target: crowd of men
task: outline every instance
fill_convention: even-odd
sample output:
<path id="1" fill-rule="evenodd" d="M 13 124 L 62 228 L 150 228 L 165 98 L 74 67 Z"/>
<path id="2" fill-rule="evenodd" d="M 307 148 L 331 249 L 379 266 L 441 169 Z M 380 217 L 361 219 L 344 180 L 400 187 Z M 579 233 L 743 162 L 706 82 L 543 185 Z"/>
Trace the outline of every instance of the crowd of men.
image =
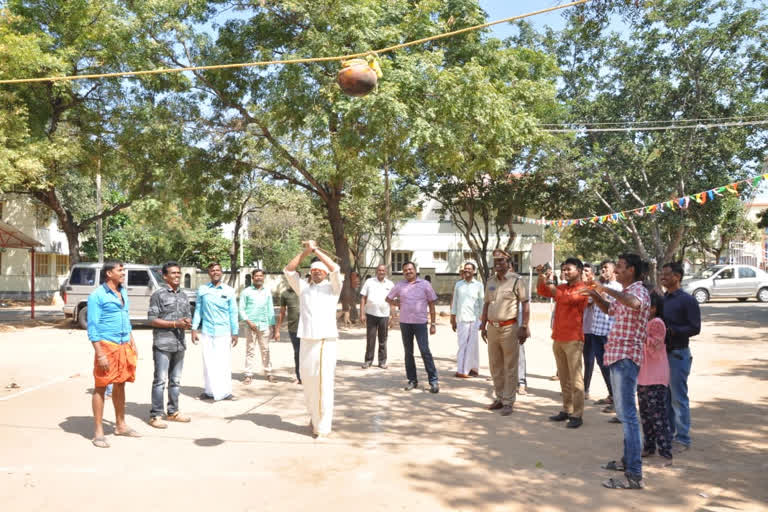
<path id="1" fill-rule="evenodd" d="M 691 368 L 690 337 L 700 333 L 700 315 L 697 302 L 679 287 L 684 273 L 680 263 L 665 263 L 659 276 L 662 287 L 652 291 L 646 281 L 649 266 L 634 254 L 622 254 L 617 261 L 602 261 L 597 279 L 591 265 L 570 257 L 561 264 L 560 283 L 549 266 L 538 267 L 537 294 L 554 300 L 552 326 L 553 352 L 562 393 L 562 409 L 549 419 L 572 429 L 581 428 L 595 361 L 607 386 L 608 396 L 595 402 L 616 415 L 624 430 L 624 452 L 621 460 L 610 461 L 602 467 L 623 472 L 626 479 L 610 479 L 603 483 L 608 488 L 642 489 L 642 457 L 654 455 L 657 445 L 662 458 L 687 450 L 691 446 L 687 380 Z M 243 385 L 251 385 L 255 370 L 257 344 L 266 381 L 275 383 L 268 342 L 279 339 L 280 327 L 286 321 L 294 352 L 295 382 L 302 385 L 313 435 L 319 439 L 331 434 L 334 400 L 334 379 L 338 338 L 336 309 L 343 282 L 339 266 L 311 240 L 283 269 L 288 287 L 280 296 L 277 320 L 271 291 L 264 286 L 265 273 L 259 269 L 252 271 L 250 284 L 241 292 L 238 304 L 235 289 L 222 282 L 222 267 L 216 262 L 208 266 L 209 283 L 198 288 L 194 315 L 180 283 L 180 264 L 171 261 L 161 267 L 165 283 L 151 296 L 148 317 L 153 328 L 154 374 L 148 424 L 156 428 L 168 428 L 167 422 L 190 422 L 190 418 L 179 411 L 180 382 L 186 348 L 185 331 L 190 329 L 192 342 L 201 345 L 205 386 L 201 400 L 237 400 L 232 391 L 231 349 L 238 343 L 239 321 L 246 323 L 246 355 Z M 487 407 L 507 417 L 513 413 L 517 394 L 527 394 L 524 344 L 530 336 L 530 295 L 525 279 L 512 269 L 510 255 L 500 249 L 493 250 L 493 273 L 484 285 L 475 279 L 476 265 L 466 262 L 452 294 L 450 322 L 457 335 L 457 379 L 479 377 L 479 336 L 486 343 L 495 400 Z M 393 284 L 384 264 L 361 286 L 361 322 L 366 328 L 366 346 L 362 368 L 369 369 L 376 360 L 380 368 L 387 369 L 387 337 L 397 307 L 405 356 L 406 392 L 418 388 L 418 375 L 414 354 L 414 339 L 420 351 L 431 393 L 439 393 L 438 373 L 429 346 L 429 336 L 436 334 L 436 294 L 430 282 L 420 278 L 413 261 L 402 264 L 403 280 Z M 117 436 L 141 437 L 125 423 L 125 382 L 134 382 L 138 355 L 130 324 L 122 263 L 108 262 L 102 267 L 102 284 L 88 298 L 88 335 L 95 349 L 93 406 L 95 447 L 109 447 L 102 425 L 106 387 L 112 383 Z M 297 270 L 302 260 L 313 257 L 308 278 L 303 280 Z M 639 395 L 640 415 L 635 405 Z"/>

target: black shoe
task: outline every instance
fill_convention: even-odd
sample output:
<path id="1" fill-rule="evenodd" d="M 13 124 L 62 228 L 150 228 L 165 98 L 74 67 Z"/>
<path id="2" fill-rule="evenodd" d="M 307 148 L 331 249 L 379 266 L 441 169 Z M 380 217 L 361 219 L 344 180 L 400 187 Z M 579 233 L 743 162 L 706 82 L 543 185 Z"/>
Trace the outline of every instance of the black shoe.
<path id="1" fill-rule="evenodd" d="M 610 423 L 620 424 L 621 422 L 620 420 L 616 415 L 609 420 L 607 421 Z"/>
<path id="2" fill-rule="evenodd" d="M 203 392 L 198 397 L 198 399 L 203 400 L 213 400 L 213 396 L 207 394 Z"/>
<path id="3" fill-rule="evenodd" d="M 568 428 L 576 428 L 580 427 L 583 423 L 582 419 L 581 417 L 577 417 L 571 416 L 573 417 L 570 417 L 566 426 Z"/>
<path id="4" fill-rule="evenodd" d="M 389 366 L 385 363 L 383 363 L 378 365 L 380 369 L 387 369 L 388 367 Z"/>
<path id="5" fill-rule="evenodd" d="M 370 362 L 366 362 L 360 367 L 363 369 L 367 369 L 371 367 L 372 363 Z"/>
<path id="6" fill-rule="evenodd" d="M 430 392 L 434 394 L 438 393 L 439 391 L 439 387 L 437 383 L 432 383 L 434 384 L 430 384 Z"/>
<path id="7" fill-rule="evenodd" d="M 550 417 L 549 418 L 550 421 L 556 421 L 556 422 L 568 420 L 571 416 L 569 414 L 561 410 L 558 414 Z"/>
<path id="8" fill-rule="evenodd" d="M 409 382 L 405 388 L 404 389 L 405 391 L 409 391 L 417 388 L 417 382 Z"/>
<path id="9" fill-rule="evenodd" d="M 497 410 L 503 408 L 503 402 L 500 400 L 495 400 L 493 403 L 488 406 L 487 405 L 487 409 L 492 410 Z"/>

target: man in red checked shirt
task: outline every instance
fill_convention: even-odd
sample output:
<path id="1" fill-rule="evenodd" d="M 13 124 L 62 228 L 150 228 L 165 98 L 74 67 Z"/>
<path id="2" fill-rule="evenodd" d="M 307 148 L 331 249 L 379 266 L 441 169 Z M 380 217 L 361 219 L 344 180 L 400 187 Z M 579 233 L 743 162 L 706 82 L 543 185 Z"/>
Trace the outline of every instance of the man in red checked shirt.
<path id="1" fill-rule="evenodd" d="M 614 318 L 614 322 L 608 335 L 605 346 L 604 363 L 610 370 L 616 413 L 623 426 L 624 440 L 624 453 L 621 461 L 611 461 L 601 466 L 606 469 L 624 472 L 625 480 L 612 478 L 602 483 L 605 487 L 616 489 L 643 489 L 641 455 L 642 445 L 640 423 L 635 404 L 638 372 L 643 358 L 643 349 L 650 306 L 650 296 L 641 279 L 642 259 L 636 254 L 624 254 L 619 256 L 615 269 L 616 280 L 624 287 L 621 292 L 596 283 L 595 288 L 584 291 L 585 296 L 590 296 L 599 308 Z M 616 300 L 610 303 L 602 296 L 604 292 Z"/>

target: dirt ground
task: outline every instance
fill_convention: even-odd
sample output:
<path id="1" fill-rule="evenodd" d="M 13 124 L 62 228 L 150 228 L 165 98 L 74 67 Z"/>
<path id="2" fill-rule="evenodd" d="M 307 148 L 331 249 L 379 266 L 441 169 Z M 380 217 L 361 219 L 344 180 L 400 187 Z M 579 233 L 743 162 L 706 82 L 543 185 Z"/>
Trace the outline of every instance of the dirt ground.
<path id="1" fill-rule="evenodd" d="M 600 482 L 611 475 L 599 465 L 621 455 L 622 431 L 589 400 L 582 429 L 570 430 L 546 420 L 559 410 L 559 383 L 548 379 L 555 372 L 549 336 L 548 304 L 535 304 L 532 340 L 526 345 L 530 395 L 518 398 L 515 414 L 505 418 L 485 409 L 491 398 L 491 384 L 484 378 L 461 380 L 453 378 L 456 343 L 445 316 L 430 344 L 440 372 L 440 393 L 406 392 L 400 331 L 390 331 L 389 370 L 360 368 L 365 342 L 362 328 L 344 331 L 339 343 L 333 437 L 317 442 L 310 435 L 300 386 L 292 384 L 292 350 L 285 331 L 281 342 L 272 344 L 273 362 L 280 380 L 274 385 L 259 377 L 251 386 L 234 385 L 240 401 L 212 403 L 195 400 L 203 385 L 201 355 L 197 346 L 187 351 L 180 408 L 194 420 L 159 431 L 147 426 L 152 376 L 151 329 L 135 330 L 140 356 L 136 383 L 127 385 L 128 422 L 145 436 L 139 440 L 108 435 L 110 450 L 91 447 L 92 421 L 90 406 L 92 350 L 84 332 L 64 323 L 6 326 L 0 334 L 0 511 L 178 510 L 289 511 L 308 508 L 342 511 L 529 510 L 669 511 L 768 510 L 768 364 L 768 306 L 724 302 L 703 306 L 704 332 L 693 342 L 694 364 L 690 381 L 693 448 L 675 459 L 673 467 L 662 468 L 654 458 L 644 459 L 645 492 L 602 489 Z M 240 380 L 245 348 L 242 339 L 232 354 L 233 378 Z M 606 396 L 597 368 L 591 391 L 593 399 Z M 487 355 L 481 342 L 481 374 L 488 376 Z M 109 402 L 106 415 L 110 435 L 114 413 Z M 423 366 L 417 356 L 420 379 L 426 385 Z"/>

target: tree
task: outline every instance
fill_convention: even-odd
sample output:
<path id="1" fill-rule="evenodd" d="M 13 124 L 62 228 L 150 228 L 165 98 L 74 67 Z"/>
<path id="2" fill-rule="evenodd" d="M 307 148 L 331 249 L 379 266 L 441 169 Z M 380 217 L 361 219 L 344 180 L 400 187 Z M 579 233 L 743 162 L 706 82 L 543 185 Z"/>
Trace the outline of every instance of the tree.
<path id="1" fill-rule="evenodd" d="M 742 119 L 766 114 L 767 109 L 761 77 L 766 61 L 760 56 L 768 41 L 764 17 L 760 10 L 738 1 L 708 0 L 685 1 L 667 0 L 644 4 L 625 20 L 628 29 L 624 36 L 610 32 L 609 18 L 572 13 L 564 30 L 558 34 L 547 32 L 541 45 L 556 54 L 563 74 L 559 95 L 568 111 L 561 121 L 575 124 L 610 121 L 620 123 L 666 120 Z M 754 175 L 766 147 L 766 130 L 751 125 L 726 128 L 619 132 L 592 132 L 573 136 L 571 147 L 556 148 L 547 165 L 536 170 L 554 176 L 566 169 L 569 181 L 577 188 L 562 213 L 565 218 L 579 218 L 641 207 L 715 187 Z M 670 260 L 699 232 L 712 233 L 722 218 L 714 204 L 696 205 L 647 218 L 629 217 L 626 221 L 572 227 L 573 236 L 596 248 L 611 246 L 611 254 L 628 250 L 659 263 Z M 528 29 L 520 32 L 529 44 L 536 44 Z"/>
<path id="2" fill-rule="evenodd" d="M 481 64 L 472 60 L 487 45 L 489 54 L 499 49 L 499 43 L 486 41 L 482 32 L 474 32 L 379 56 L 385 77 L 375 93 L 363 98 L 345 98 L 334 83 L 339 64 L 332 62 L 194 72 L 194 85 L 185 98 L 206 107 L 198 110 L 198 123 L 241 144 L 250 165 L 272 179 L 306 190 L 321 202 L 332 233 L 334 247 L 343 273 L 349 275 L 352 264 L 344 207 L 345 199 L 365 198 L 385 168 L 403 176 L 411 167 L 418 147 L 430 145 L 430 165 L 449 157 L 438 158 L 438 153 L 455 154 L 451 140 L 457 133 L 446 122 L 432 127 L 436 109 L 446 113 L 453 105 L 462 110 L 466 101 L 485 108 L 484 117 L 495 119 L 496 106 L 479 98 L 471 83 L 460 84 L 453 81 L 484 77 Z M 145 39 L 161 46 L 164 53 L 157 65 L 174 66 L 337 55 L 370 50 L 482 22 L 486 17 L 475 0 L 431 0 L 405 1 L 299 0 L 292 2 L 268 2 L 260 6 L 236 4 L 237 16 L 225 20 L 219 10 L 233 6 L 209 2 L 207 12 L 191 14 L 181 2 L 135 6 Z M 519 122 L 509 126 L 509 139 L 524 132 L 530 121 L 518 106 Z M 342 294 L 343 307 L 348 310 L 354 297 L 347 278 Z M 213 33 L 196 31 L 195 25 L 219 22 Z M 449 87 L 436 87 L 435 80 L 442 78 L 441 83 Z M 456 96 L 457 90 L 468 96 Z"/>
<path id="3" fill-rule="evenodd" d="M 52 210 L 68 240 L 71 263 L 80 260 L 79 237 L 99 219 L 107 218 L 125 208 L 137 198 L 156 192 L 178 165 L 184 148 L 181 124 L 173 116 L 165 98 L 151 87 L 159 80 L 149 79 L 143 82 L 125 82 L 114 78 L 73 82 L 48 82 L 3 86 L 0 96 L 0 137 L 7 145 L 0 155 L 0 186 L 3 190 L 29 194 Z M 54 0 L 42 3 L 10 0 L 0 19 L 0 77 L 17 78 L 21 76 L 77 75 L 115 71 L 143 64 L 135 56 L 140 46 L 133 40 L 136 20 L 130 19 L 121 1 L 94 2 Z M 94 180 L 96 173 L 104 177 L 105 189 L 120 190 L 120 202 L 96 206 Z"/>

